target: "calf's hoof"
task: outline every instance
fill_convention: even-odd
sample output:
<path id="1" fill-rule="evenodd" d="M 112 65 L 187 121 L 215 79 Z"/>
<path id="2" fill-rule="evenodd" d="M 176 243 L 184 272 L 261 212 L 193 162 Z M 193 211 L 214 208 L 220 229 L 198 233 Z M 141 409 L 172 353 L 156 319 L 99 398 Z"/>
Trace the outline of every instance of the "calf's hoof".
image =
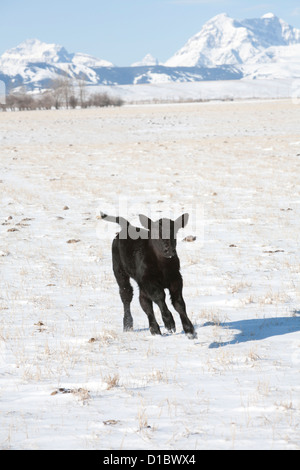
<path id="1" fill-rule="evenodd" d="M 128 319 L 127 321 L 127 319 L 123 321 L 123 331 L 126 332 L 133 331 L 133 323 L 132 319 Z"/>
<path id="2" fill-rule="evenodd" d="M 172 328 L 167 328 L 167 330 L 169 334 L 173 334 L 176 333 L 176 327 L 175 326 Z"/>
<path id="3" fill-rule="evenodd" d="M 153 335 L 161 335 L 161 332 L 159 326 L 150 326 L 150 333 Z"/>
<path id="4" fill-rule="evenodd" d="M 195 331 L 186 333 L 186 335 L 188 338 L 189 339 L 197 339 L 198 337 L 196 331 L 194 330 Z"/>
<path id="5" fill-rule="evenodd" d="M 124 325 L 123 330 L 123 332 L 128 332 L 133 331 L 133 326 L 127 326 L 125 327 Z"/>

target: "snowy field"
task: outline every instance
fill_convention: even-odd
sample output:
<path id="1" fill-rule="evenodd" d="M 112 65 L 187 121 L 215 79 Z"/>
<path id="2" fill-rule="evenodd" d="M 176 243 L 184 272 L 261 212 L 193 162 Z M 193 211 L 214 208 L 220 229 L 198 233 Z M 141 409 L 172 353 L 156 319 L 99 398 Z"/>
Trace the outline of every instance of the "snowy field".
<path id="1" fill-rule="evenodd" d="M 173 449 L 300 449 L 300 263 L 299 240 L 300 218 L 300 107 L 289 100 L 257 101 L 146 106 L 125 106 L 121 108 L 0 113 L 0 234 L 0 449 Z M 157 337 L 150 336 L 147 319 L 139 306 L 136 288 L 133 304 L 134 332 L 122 332 L 122 306 L 112 271 L 110 246 L 117 227 L 98 219 L 100 210 L 125 208 L 131 222 L 138 224 L 138 212 L 158 218 L 165 214 L 177 216 L 185 210 L 191 213 L 190 225 L 178 235 L 178 251 L 181 261 L 188 314 L 197 329 L 198 339 L 190 340 L 182 333 L 178 315 L 174 314 L 178 332 Z M 183 241 L 184 233 L 197 237 L 193 242 Z"/>
<path id="2" fill-rule="evenodd" d="M 114 97 L 121 97 L 125 103 L 133 104 L 171 102 L 186 102 L 214 100 L 253 99 L 273 99 L 292 98 L 293 104 L 300 104 L 300 73 L 295 73 L 295 78 L 285 78 L 289 71 L 289 67 L 284 63 L 277 67 L 273 63 L 267 64 L 249 65 L 244 67 L 244 71 L 253 77 L 258 76 L 257 80 L 247 78 L 239 80 L 218 80 L 194 82 L 171 82 L 169 77 L 165 76 L 165 83 L 161 74 L 152 74 L 152 83 L 135 85 L 97 86 L 91 86 L 87 87 L 88 93 L 96 93 L 94 92 L 106 93 Z M 270 79 L 270 76 L 279 77 Z"/>

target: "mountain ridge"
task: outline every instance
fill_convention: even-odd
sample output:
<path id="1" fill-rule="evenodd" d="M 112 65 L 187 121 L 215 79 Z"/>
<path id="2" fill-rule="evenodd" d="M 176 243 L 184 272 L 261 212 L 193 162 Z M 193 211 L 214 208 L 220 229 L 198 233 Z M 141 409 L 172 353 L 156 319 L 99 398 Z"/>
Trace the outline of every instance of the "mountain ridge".
<path id="1" fill-rule="evenodd" d="M 6 51 L 0 58 L 0 80 L 4 81 L 8 91 L 22 86 L 30 91 L 47 89 L 53 80 L 66 77 L 72 80 L 84 79 L 88 85 L 109 85 L 178 82 L 212 80 L 240 79 L 244 77 L 257 78 L 300 77 L 300 30 L 293 27 L 272 13 L 267 13 L 260 18 L 237 20 L 222 12 L 207 21 L 199 32 L 188 40 L 185 45 L 163 64 L 148 53 L 142 60 L 127 67 L 117 67 L 111 62 L 82 53 L 69 53 L 62 45 L 45 43 L 37 39 L 28 39 L 17 46 Z"/>

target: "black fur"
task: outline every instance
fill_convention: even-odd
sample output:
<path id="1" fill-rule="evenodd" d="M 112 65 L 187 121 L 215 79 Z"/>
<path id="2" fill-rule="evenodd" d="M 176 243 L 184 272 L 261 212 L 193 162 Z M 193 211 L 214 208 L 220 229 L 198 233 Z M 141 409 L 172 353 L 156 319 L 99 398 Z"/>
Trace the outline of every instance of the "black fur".
<path id="1" fill-rule="evenodd" d="M 133 295 L 133 289 L 130 283 L 130 278 L 134 279 L 139 287 L 139 299 L 142 308 L 148 316 L 150 330 L 151 334 L 161 334 L 160 329 L 153 312 L 153 301 L 159 306 L 164 324 L 168 331 L 172 332 L 176 331 L 174 319 L 165 302 L 165 289 L 169 290 L 173 306 L 179 313 L 184 331 L 190 338 L 197 338 L 195 330 L 187 315 L 185 304 L 182 294 L 183 281 L 180 272 L 180 264 L 176 249 L 176 235 L 178 230 L 186 225 L 188 221 L 188 214 L 184 214 L 174 221 L 167 219 L 161 219 L 155 222 L 143 215 L 139 216 L 143 229 L 132 226 L 128 221 L 121 217 L 115 217 L 100 213 L 103 219 L 120 224 L 121 230 L 113 241 L 112 250 L 113 271 L 119 287 L 120 296 L 124 307 L 124 317 L 123 322 L 125 332 L 134 328 L 130 307 Z"/>

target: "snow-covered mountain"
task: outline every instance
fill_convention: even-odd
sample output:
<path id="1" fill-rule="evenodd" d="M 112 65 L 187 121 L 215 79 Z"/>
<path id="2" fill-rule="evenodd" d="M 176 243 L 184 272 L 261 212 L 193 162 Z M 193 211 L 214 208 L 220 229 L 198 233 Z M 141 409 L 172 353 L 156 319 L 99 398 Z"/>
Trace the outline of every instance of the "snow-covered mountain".
<path id="1" fill-rule="evenodd" d="M 300 78 L 300 30 L 293 27 L 271 13 L 266 14 L 260 18 L 236 20 L 223 13 L 206 22 L 200 32 L 192 37 L 180 50 L 163 65 L 149 53 L 142 60 L 127 67 L 116 67 L 110 62 L 82 53 L 70 53 L 62 46 L 55 44 L 48 44 L 35 39 L 30 39 L 7 51 L 0 58 L 0 79 L 6 83 L 7 91 L 24 85 L 28 90 L 43 89 L 49 87 L 50 82 L 62 76 L 67 76 L 74 80 L 83 77 L 89 85 L 121 85 L 145 83 L 157 83 L 237 79 L 246 78 Z"/>
<path id="2" fill-rule="evenodd" d="M 36 39 L 28 39 L 16 47 L 9 50 L 4 53 L 1 58 L 1 62 L 8 65 L 9 63 L 16 64 L 24 64 L 30 62 L 34 63 L 41 62 L 49 63 L 68 62 L 70 61 L 70 57 L 66 49 L 61 46 L 54 44 L 48 44 L 40 41 Z"/>
<path id="3" fill-rule="evenodd" d="M 80 53 L 74 54 L 70 53 L 62 46 L 55 44 L 49 44 L 36 39 L 28 39 L 16 47 L 5 52 L 0 59 L 2 65 L 16 64 L 39 63 L 54 64 L 71 63 L 89 66 L 113 66 L 113 64 L 107 61 L 98 59 L 89 55 Z"/>
<path id="4" fill-rule="evenodd" d="M 291 26 L 271 13 L 266 14 L 260 18 L 240 20 L 236 20 L 223 13 L 214 17 L 205 24 L 199 33 L 195 35 L 173 56 L 164 65 L 174 67 L 183 66 L 214 66 L 228 64 L 235 65 L 239 65 L 247 63 L 270 47 L 277 46 L 286 46 L 300 43 L 300 30 Z"/>
<path id="5" fill-rule="evenodd" d="M 89 55 L 81 53 L 70 53 L 62 46 L 55 44 L 49 44 L 36 39 L 29 39 L 15 47 L 5 52 L 0 58 L 0 78 L 11 88 L 25 85 L 27 88 L 40 88 L 47 87 L 49 81 L 57 79 L 63 75 L 67 75 L 72 78 L 83 76 L 90 82 L 96 84 L 98 83 L 97 75 L 93 69 L 97 67 L 112 67 L 113 63 L 103 60 L 101 60 Z"/>
<path id="6" fill-rule="evenodd" d="M 158 59 L 154 58 L 150 53 L 146 55 L 141 61 L 133 63 L 132 65 L 133 67 L 140 66 L 152 66 L 159 65 L 159 63 Z"/>

